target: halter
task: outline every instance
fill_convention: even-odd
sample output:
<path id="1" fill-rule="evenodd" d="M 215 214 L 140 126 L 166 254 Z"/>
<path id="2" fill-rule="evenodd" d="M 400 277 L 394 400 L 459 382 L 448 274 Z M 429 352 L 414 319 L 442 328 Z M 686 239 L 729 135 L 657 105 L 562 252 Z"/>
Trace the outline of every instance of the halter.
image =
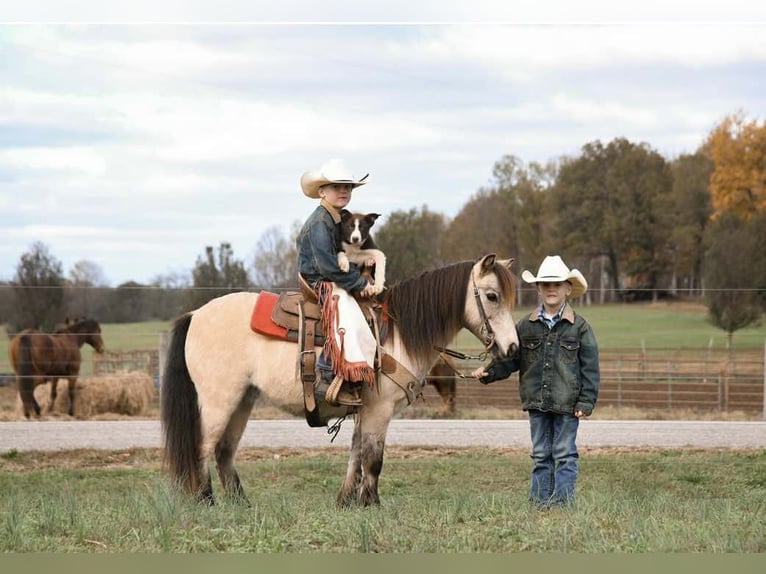
<path id="1" fill-rule="evenodd" d="M 473 272 L 471 276 L 473 288 L 473 292 L 481 319 L 483 323 L 480 330 L 482 337 L 482 342 L 484 345 L 486 351 L 488 352 L 495 342 L 495 333 L 490 323 L 480 298 L 480 294 L 474 279 Z"/>
<path id="2" fill-rule="evenodd" d="M 463 360 L 470 359 L 477 359 L 483 362 L 487 357 L 491 348 L 495 342 L 495 333 L 490 323 L 480 298 L 480 294 L 472 272 L 471 277 L 473 289 L 473 293 L 481 319 L 483 323 L 480 329 L 482 344 L 484 345 L 485 351 L 479 355 L 469 355 L 444 347 L 434 345 L 434 349 L 441 353 Z M 458 376 L 465 379 L 464 375 L 460 374 L 454 366 L 450 365 Z"/>

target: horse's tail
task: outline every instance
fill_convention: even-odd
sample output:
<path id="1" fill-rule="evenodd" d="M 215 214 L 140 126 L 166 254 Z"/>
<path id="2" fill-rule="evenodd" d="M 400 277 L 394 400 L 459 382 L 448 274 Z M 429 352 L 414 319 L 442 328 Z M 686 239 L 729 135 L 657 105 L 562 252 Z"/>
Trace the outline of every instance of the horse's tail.
<path id="1" fill-rule="evenodd" d="M 189 493 L 198 494 L 200 487 L 201 466 L 200 459 L 201 431 L 197 393 L 189 372 L 185 357 L 185 345 L 192 314 L 188 312 L 175 322 L 170 339 L 163 378 L 160 389 L 160 412 L 164 441 L 164 462 L 171 475 L 179 486 Z"/>
<path id="2" fill-rule="evenodd" d="M 26 414 L 34 412 L 38 417 L 40 414 L 40 408 L 34 396 L 34 378 L 33 374 L 32 343 L 30 336 L 27 334 L 20 334 L 18 342 L 18 354 L 17 359 L 18 369 L 17 373 L 18 377 L 18 388 L 20 397 Z"/>

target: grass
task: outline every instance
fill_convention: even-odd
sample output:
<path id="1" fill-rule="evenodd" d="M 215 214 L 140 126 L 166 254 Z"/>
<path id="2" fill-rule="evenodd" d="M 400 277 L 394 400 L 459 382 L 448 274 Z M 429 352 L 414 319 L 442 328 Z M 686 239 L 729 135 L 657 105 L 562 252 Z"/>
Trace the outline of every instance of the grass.
<path id="1" fill-rule="evenodd" d="M 583 315 L 594 329 L 600 349 L 643 348 L 708 348 L 725 349 L 727 345 L 727 333 L 709 323 L 706 307 L 702 303 L 674 302 L 590 305 L 585 306 L 575 300 L 573 304 L 575 311 Z M 732 348 L 741 350 L 750 349 L 763 350 L 766 342 L 766 323 L 762 322 L 757 325 L 735 331 L 732 341 Z M 460 347 L 476 348 L 479 344 L 471 334 L 462 331 L 456 344 Z M 513 316 L 517 321 L 532 311 L 531 307 L 518 307 Z"/>
<path id="2" fill-rule="evenodd" d="M 337 511 L 333 501 L 345 468 L 346 454 L 335 447 L 297 454 L 287 451 L 245 450 L 238 468 L 253 507 L 242 507 L 224 499 L 212 508 L 200 506 L 170 489 L 160 473 L 155 450 L 141 450 L 113 453 L 114 463 L 88 469 L 88 462 L 76 461 L 76 468 L 56 467 L 40 453 L 20 453 L 0 459 L 0 552 L 123 552 L 408 553 L 547 552 L 621 553 L 672 552 L 766 552 L 766 451 L 594 451 L 582 453 L 576 505 L 568 509 L 540 512 L 525 501 L 530 461 L 526 452 L 508 449 L 471 448 L 442 451 L 413 448 L 390 449 L 380 483 L 382 506 Z"/>

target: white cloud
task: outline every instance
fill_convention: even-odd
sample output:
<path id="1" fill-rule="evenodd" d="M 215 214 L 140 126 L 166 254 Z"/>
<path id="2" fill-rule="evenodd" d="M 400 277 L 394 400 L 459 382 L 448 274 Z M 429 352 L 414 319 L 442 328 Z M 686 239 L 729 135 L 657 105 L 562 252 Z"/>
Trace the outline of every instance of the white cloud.
<path id="1" fill-rule="evenodd" d="M 567 71 L 630 65 L 667 65 L 680 64 L 686 66 L 725 65 L 737 62 L 766 62 L 766 44 L 763 40 L 765 27 L 763 23 L 714 24 L 708 23 L 666 23 L 628 23 L 616 25 L 593 24 L 519 25 L 489 25 L 465 24 L 425 28 L 422 36 L 410 42 L 391 46 L 391 52 L 401 58 L 448 62 L 452 64 L 473 64 L 515 80 L 529 80 L 558 69 Z"/>
<path id="2" fill-rule="evenodd" d="M 766 99 L 761 78 L 766 74 L 766 24 L 664 23 L 597 26 L 565 25 L 334 26 L 312 25 L 24 25 L 3 27 L 0 48 L 5 55 L 0 101 L 0 278 L 8 278 L 32 238 L 43 240 L 67 266 L 81 259 L 94 259 L 113 281 L 144 280 L 168 268 L 190 268 L 205 246 L 231 240 L 239 257 L 249 253 L 263 230 L 304 219 L 315 205 L 298 191 L 299 173 L 337 155 L 372 173 L 369 188 L 355 197 L 353 208 L 383 213 L 425 205 L 451 216 L 491 177 L 492 162 L 509 153 L 527 161 L 544 161 L 575 152 L 586 142 L 621 137 L 647 142 L 666 155 L 695 150 L 716 121 L 740 108 L 757 116 L 766 116 Z"/>

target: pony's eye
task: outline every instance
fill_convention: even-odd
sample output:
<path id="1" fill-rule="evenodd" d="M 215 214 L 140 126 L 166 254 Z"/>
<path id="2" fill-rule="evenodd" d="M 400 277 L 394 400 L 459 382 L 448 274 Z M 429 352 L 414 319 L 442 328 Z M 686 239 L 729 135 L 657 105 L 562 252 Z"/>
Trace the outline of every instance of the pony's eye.
<path id="1" fill-rule="evenodd" d="M 486 295 L 487 300 L 491 302 L 496 303 L 498 300 L 498 296 L 496 293 L 492 292 L 488 292 Z"/>

